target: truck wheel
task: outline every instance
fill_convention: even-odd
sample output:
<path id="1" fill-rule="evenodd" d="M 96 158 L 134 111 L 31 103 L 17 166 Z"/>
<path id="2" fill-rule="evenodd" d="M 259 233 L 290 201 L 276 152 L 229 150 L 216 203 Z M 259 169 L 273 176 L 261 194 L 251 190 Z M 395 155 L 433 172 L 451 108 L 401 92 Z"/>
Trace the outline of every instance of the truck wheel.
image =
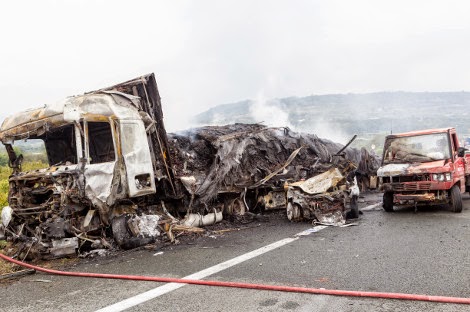
<path id="1" fill-rule="evenodd" d="M 302 219 L 301 208 L 299 204 L 288 202 L 286 211 L 288 220 L 293 221 L 299 221 Z"/>
<path id="2" fill-rule="evenodd" d="M 353 218 L 359 218 L 358 200 L 358 196 L 354 195 L 350 200 L 350 217 Z"/>
<path id="3" fill-rule="evenodd" d="M 386 212 L 393 212 L 393 192 L 385 192 L 383 196 L 383 207 Z"/>
<path id="4" fill-rule="evenodd" d="M 462 204 L 462 199 L 460 190 L 458 186 L 456 185 L 455 185 L 451 188 L 450 193 L 450 207 L 453 212 L 458 213 L 462 212 L 463 205 Z"/>

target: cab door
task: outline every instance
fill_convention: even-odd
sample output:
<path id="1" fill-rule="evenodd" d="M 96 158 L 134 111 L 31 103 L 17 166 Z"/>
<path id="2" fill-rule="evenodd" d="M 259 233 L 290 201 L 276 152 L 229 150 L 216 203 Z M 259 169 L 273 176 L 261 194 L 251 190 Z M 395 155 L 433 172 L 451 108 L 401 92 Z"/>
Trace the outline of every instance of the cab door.
<path id="1" fill-rule="evenodd" d="M 120 120 L 119 126 L 120 130 L 121 148 L 122 156 L 125 164 L 127 179 L 129 194 L 130 197 L 135 197 L 155 193 L 156 191 L 154 175 L 150 150 L 144 125 L 141 120 Z"/>
<path id="2" fill-rule="evenodd" d="M 454 132 L 449 131 L 451 140 L 452 158 L 453 156 L 454 165 L 453 180 L 459 180 L 461 192 L 465 192 L 465 178 L 466 158 L 464 157 L 460 157 L 458 154 L 459 143 L 458 140 L 456 133 Z"/>
<path id="3" fill-rule="evenodd" d="M 93 204 L 98 205 L 112 205 L 116 197 L 117 184 L 115 180 L 120 178 L 116 176 L 118 160 L 113 124 L 105 118 L 102 120 L 93 120 L 83 121 L 83 129 L 85 134 L 84 138 L 83 151 L 86 161 L 85 169 L 84 173 L 85 177 L 85 192 L 87 197 L 92 200 Z"/>

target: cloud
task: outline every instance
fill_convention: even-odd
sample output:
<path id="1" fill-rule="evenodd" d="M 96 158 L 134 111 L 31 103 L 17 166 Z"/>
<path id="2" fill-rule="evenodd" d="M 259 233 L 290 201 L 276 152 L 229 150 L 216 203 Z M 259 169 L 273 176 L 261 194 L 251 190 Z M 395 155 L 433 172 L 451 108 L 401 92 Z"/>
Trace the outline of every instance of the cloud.
<path id="1" fill-rule="evenodd" d="M 213 0 L 189 1 L 115 1 L 72 1 L 30 1 L 3 3 L 0 15 L 0 26 L 2 30 L 2 48 L 0 52 L 0 90 L 4 104 L 2 116 L 18 110 L 120 82 L 148 72 L 155 72 L 162 98 L 166 124 L 170 131 L 188 126 L 192 116 L 215 105 L 256 98 L 262 89 L 267 99 L 315 94 L 403 90 L 408 91 L 450 91 L 470 90 L 467 74 L 470 70 L 470 42 L 463 39 L 470 37 L 469 1 L 377 1 L 369 0 L 347 1 L 288 1 L 217 1 Z"/>

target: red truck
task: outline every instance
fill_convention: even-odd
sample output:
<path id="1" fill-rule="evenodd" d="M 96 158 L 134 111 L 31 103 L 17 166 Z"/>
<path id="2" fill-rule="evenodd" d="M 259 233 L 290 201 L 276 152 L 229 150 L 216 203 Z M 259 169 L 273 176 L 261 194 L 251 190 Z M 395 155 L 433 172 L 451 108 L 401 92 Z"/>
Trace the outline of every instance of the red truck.
<path id="1" fill-rule="evenodd" d="M 444 128 L 442 129 L 433 129 L 388 135 L 385 140 L 382 163 L 377 173 L 379 180 L 379 186 L 383 193 L 383 207 L 386 212 L 392 212 L 394 205 L 414 205 L 415 209 L 420 205 L 435 205 L 448 204 L 453 212 L 462 212 L 462 199 L 461 194 L 470 190 L 470 154 L 465 154 L 465 148 L 460 147 L 455 128 Z"/>

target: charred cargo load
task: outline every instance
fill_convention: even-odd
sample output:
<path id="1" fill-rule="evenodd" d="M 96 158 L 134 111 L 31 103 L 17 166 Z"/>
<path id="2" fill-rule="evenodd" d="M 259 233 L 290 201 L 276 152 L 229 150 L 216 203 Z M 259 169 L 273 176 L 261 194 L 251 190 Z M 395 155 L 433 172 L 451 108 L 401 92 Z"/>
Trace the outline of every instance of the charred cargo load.
<path id="1" fill-rule="evenodd" d="M 110 247 L 113 241 L 122 248 L 130 248 L 152 242 L 163 233 L 172 238 L 170 224 L 198 226 L 220 221 L 223 215 L 290 207 L 294 211 L 292 220 L 309 219 L 337 211 L 343 217 L 356 196 L 354 170 L 361 159 L 358 151 L 312 135 L 295 133 L 286 128 L 270 128 L 255 124 L 239 124 L 198 128 L 175 134 L 167 135 L 164 124 L 161 103 L 154 74 L 150 74 L 107 88 L 68 98 L 59 103 L 19 113 L 5 119 L 0 130 L 0 138 L 8 153 L 12 174 L 9 179 L 9 206 L 2 210 L 2 228 L 8 238 L 20 243 L 34 256 L 44 258 L 71 255 L 83 247 L 91 248 Z M 47 166 L 30 170 L 22 165 L 28 160 L 14 144 L 26 141 L 41 146 L 45 150 Z M 336 173 L 333 180 L 318 192 L 300 186 L 300 182 L 332 170 Z"/>
<path id="2" fill-rule="evenodd" d="M 170 135 L 170 145 L 175 147 L 170 149 L 176 152 L 172 157 L 176 173 L 184 182 L 187 192 L 191 193 L 192 200 L 186 207 L 193 208 L 216 207 L 227 212 L 238 214 L 248 210 L 265 210 L 294 207 L 296 213 L 286 212 L 291 221 L 315 219 L 315 214 L 309 212 L 314 209 L 318 215 L 338 210 L 339 216 L 338 222 L 343 221 L 346 213 L 350 208 L 350 200 L 353 196 L 353 216 L 358 217 L 354 202 L 358 193 L 357 184 L 354 174 L 355 169 L 360 159 L 360 152 L 337 143 L 322 139 L 312 134 L 302 134 L 291 131 L 287 128 L 271 128 L 256 124 L 235 124 L 226 126 L 211 126 L 194 129 L 175 135 Z M 295 191 L 299 182 L 313 178 L 335 167 L 338 173 L 334 183 L 320 190 L 308 193 L 301 190 Z M 289 190 L 298 195 L 289 197 Z M 305 197 L 313 197 L 309 200 L 298 200 Z"/>

